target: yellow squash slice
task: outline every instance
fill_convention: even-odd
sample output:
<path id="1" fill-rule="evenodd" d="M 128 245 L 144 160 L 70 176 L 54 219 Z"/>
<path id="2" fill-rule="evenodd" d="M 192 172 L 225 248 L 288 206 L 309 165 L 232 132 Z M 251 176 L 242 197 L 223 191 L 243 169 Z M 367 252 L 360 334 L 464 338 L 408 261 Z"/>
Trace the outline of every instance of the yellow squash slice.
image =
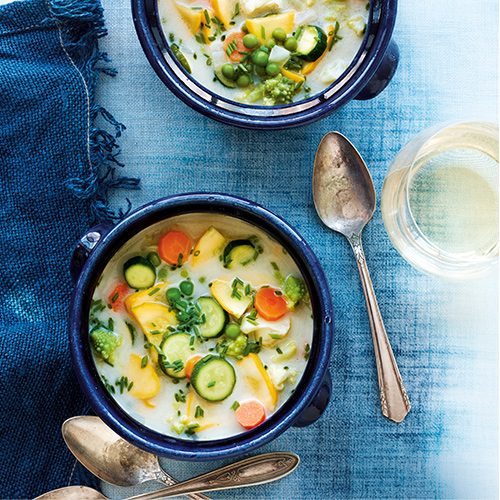
<path id="1" fill-rule="evenodd" d="M 246 25 L 249 33 L 253 34 L 258 37 L 263 44 L 272 38 L 272 32 L 277 28 L 282 28 L 287 34 L 292 31 L 294 23 L 294 11 L 289 11 L 260 18 L 248 19 L 246 21 Z"/>
<path id="2" fill-rule="evenodd" d="M 151 398 L 157 394 L 160 389 L 160 380 L 154 368 L 148 360 L 147 364 L 142 368 L 142 358 L 135 354 L 131 354 L 128 366 L 126 371 L 128 380 L 134 382 L 129 392 L 133 397 L 144 400 Z"/>
<path id="3" fill-rule="evenodd" d="M 177 10 L 186 24 L 191 33 L 194 34 L 200 29 L 201 23 L 203 19 L 203 11 L 194 9 L 181 3 L 173 2 Z"/>
<path id="4" fill-rule="evenodd" d="M 213 296 L 226 311 L 238 318 L 242 316 L 250 305 L 252 301 L 251 297 L 244 295 L 244 291 L 239 288 L 240 294 L 240 298 L 233 296 L 233 289 L 229 282 L 220 279 L 213 282 L 211 288 L 211 292 Z"/>
<path id="5" fill-rule="evenodd" d="M 194 267 L 202 262 L 215 256 L 220 252 L 225 245 L 227 240 L 222 234 L 213 227 L 210 227 L 202 236 L 194 248 L 192 265 Z"/>
<path id="6" fill-rule="evenodd" d="M 252 393 L 254 397 L 261 401 L 268 411 L 272 411 L 275 409 L 278 399 L 278 393 L 258 355 L 254 353 L 251 353 L 238 362 L 239 371 L 242 375 L 243 380 Z"/>

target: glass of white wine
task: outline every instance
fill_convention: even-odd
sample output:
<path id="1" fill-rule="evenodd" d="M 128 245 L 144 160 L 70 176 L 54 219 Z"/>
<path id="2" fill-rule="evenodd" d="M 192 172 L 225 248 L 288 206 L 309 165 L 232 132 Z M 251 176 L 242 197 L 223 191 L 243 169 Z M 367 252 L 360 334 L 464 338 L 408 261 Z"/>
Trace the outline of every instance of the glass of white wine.
<path id="1" fill-rule="evenodd" d="M 489 274 L 498 264 L 499 234 L 499 125 L 479 122 L 460 123 L 435 126 L 420 133 L 401 149 L 389 169 L 382 189 L 381 208 L 384 223 L 389 236 L 399 253 L 411 264 L 424 273 L 456 281 L 475 279 Z"/>

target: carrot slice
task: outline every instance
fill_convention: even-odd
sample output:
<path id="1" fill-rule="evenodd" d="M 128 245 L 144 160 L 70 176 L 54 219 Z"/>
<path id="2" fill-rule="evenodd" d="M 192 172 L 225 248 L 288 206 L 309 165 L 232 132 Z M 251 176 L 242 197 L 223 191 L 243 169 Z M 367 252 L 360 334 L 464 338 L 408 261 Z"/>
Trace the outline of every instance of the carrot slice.
<path id="1" fill-rule="evenodd" d="M 267 321 L 274 321 L 284 316 L 287 310 L 287 303 L 282 295 L 277 294 L 278 290 L 270 287 L 262 288 L 256 293 L 254 304 L 259 314 Z"/>
<path id="2" fill-rule="evenodd" d="M 242 403 L 235 412 L 235 415 L 238 422 L 241 425 L 246 429 L 251 429 L 255 427 L 265 421 L 266 417 L 265 409 L 263 405 L 258 401 L 253 400 Z"/>
<path id="3" fill-rule="evenodd" d="M 126 297 L 130 291 L 130 287 L 124 282 L 119 282 L 115 287 L 111 293 L 108 298 L 109 303 L 114 311 L 117 312 L 121 311 L 123 308 L 124 301 Z"/>
<path id="4" fill-rule="evenodd" d="M 198 361 L 202 359 L 202 356 L 197 355 L 192 357 L 187 360 L 185 365 L 184 368 L 185 374 L 188 379 L 190 379 L 194 366 Z"/>
<path id="5" fill-rule="evenodd" d="M 192 247 L 191 239 L 185 234 L 179 231 L 170 231 L 163 236 L 160 240 L 158 249 L 160 257 L 169 264 L 176 265 L 184 263 L 189 257 Z"/>
<path id="6" fill-rule="evenodd" d="M 240 54 L 240 52 L 251 53 L 253 49 L 249 49 L 245 47 L 243 43 L 243 39 L 246 34 L 247 33 L 241 32 L 228 33 L 224 42 L 224 49 L 227 55 L 229 44 L 233 44 L 237 46 L 236 47 L 229 56 L 230 59 L 235 62 L 240 62 L 246 54 Z"/>

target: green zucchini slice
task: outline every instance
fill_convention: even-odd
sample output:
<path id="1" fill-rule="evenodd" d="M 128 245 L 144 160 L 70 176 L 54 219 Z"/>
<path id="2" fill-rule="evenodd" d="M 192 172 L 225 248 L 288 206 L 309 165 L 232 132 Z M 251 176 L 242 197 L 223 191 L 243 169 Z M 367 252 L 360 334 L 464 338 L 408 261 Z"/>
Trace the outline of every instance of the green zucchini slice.
<path id="1" fill-rule="evenodd" d="M 299 57 L 304 60 L 310 62 L 316 61 L 325 51 L 327 47 L 327 42 L 328 38 L 325 32 L 320 27 L 309 25 L 304 27 L 297 40 L 298 44 L 296 52 Z"/>
<path id="2" fill-rule="evenodd" d="M 156 271 L 153 265 L 145 258 L 140 256 L 136 256 L 125 262 L 123 269 L 124 279 L 131 288 L 138 289 L 144 289 L 152 287 L 155 283 L 156 279 Z"/>
<path id="3" fill-rule="evenodd" d="M 186 362 L 193 354 L 190 343 L 191 341 L 191 335 L 184 333 L 174 333 L 169 335 L 163 343 L 162 348 L 165 358 L 163 361 L 159 361 L 159 366 L 164 373 L 170 377 L 180 379 L 186 377 L 184 366 Z M 167 366 L 176 364 L 176 367 L 166 368 L 165 363 Z"/>
<path id="4" fill-rule="evenodd" d="M 209 401 L 215 402 L 224 400 L 232 393 L 236 382 L 236 374 L 232 365 L 226 360 L 218 356 L 208 355 L 196 363 L 193 369 L 190 380 L 193 387 L 198 394 L 203 398 Z"/>
<path id="5" fill-rule="evenodd" d="M 223 332 L 229 320 L 228 314 L 217 301 L 217 300 L 211 297 L 201 297 L 196 301 L 201 310 L 201 314 L 205 315 L 205 323 L 198 325 L 198 328 L 201 336 L 205 338 L 212 338 L 220 336 Z"/>
<path id="6" fill-rule="evenodd" d="M 225 268 L 232 269 L 239 265 L 244 266 L 257 259 L 259 253 L 251 241 L 242 239 L 240 240 L 233 240 L 225 247 L 223 255 L 223 263 Z"/>

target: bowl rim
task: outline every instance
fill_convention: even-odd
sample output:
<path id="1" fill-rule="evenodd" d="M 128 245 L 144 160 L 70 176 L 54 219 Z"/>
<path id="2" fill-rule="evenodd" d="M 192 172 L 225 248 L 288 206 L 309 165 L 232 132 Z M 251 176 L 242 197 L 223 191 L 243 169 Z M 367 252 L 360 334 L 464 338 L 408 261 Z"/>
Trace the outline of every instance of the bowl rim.
<path id="1" fill-rule="evenodd" d="M 184 460 L 209 460 L 240 455 L 269 442 L 294 424 L 311 403 L 317 393 L 327 372 L 333 344 L 334 320 L 333 309 L 327 281 L 318 260 L 306 242 L 291 226 L 278 216 L 257 204 L 239 197 L 217 193 L 190 193 L 160 199 L 143 206 L 116 225 L 99 243 L 90 254 L 76 282 L 71 299 L 68 328 L 71 359 L 79 382 L 88 401 L 97 414 L 114 430 L 125 439 L 154 454 Z M 88 311 L 95 284 L 103 268 L 125 241 L 155 223 L 183 213 L 202 213 L 220 213 L 238 218 L 248 222 L 261 221 L 258 227 L 268 234 L 271 227 L 274 232 L 270 235 L 286 248 L 296 262 L 310 288 L 314 327 L 310 358 L 305 371 L 294 392 L 282 406 L 265 422 L 256 428 L 224 439 L 205 441 L 180 439 L 162 434 L 147 427 L 134 419 L 117 404 L 105 388 L 96 369 L 91 353 L 88 338 Z"/>
<path id="2" fill-rule="evenodd" d="M 166 49 L 159 48 L 157 37 L 165 40 L 163 31 L 157 24 L 153 26 L 149 17 L 147 3 L 155 0 L 131 0 L 134 26 L 142 48 L 151 66 L 165 85 L 182 101 L 200 113 L 224 123 L 245 128 L 275 130 L 300 126 L 316 121 L 331 113 L 357 96 L 368 83 L 382 62 L 390 42 L 395 24 L 397 5 L 397 0 L 370 0 L 370 21 L 360 50 L 339 82 L 335 82 L 322 92 L 313 96 L 309 99 L 285 106 L 270 107 L 245 105 L 221 98 L 189 76 L 175 60 L 167 43 Z M 269 109 L 270 114 L 274 108 L 291 110 L 289 115 L 262 116 L 238 113 L 237 108 L 243 109 L 258 110 Z M 179 74 L 185 74 L 183 78 L 209 97 L 208 101 L 188 88 L 179 78 Z M 232 109 L 226 109 L 216 106 L 218 101 L 226 101 Z M 301 104 L 315 100 L 316 104 L 301 110 Z M 157 21 L 157 10 L 154 6 L 153 18 Z M 331 95 L 331 89 L 338 86 L 340 88 Z M 373 18 L 375 9 L 378 14 L 378 19 Z M 166 58 L 173 62 L 173 67 Z M 372 6 L 375 1 L 377 9 Z"/>

